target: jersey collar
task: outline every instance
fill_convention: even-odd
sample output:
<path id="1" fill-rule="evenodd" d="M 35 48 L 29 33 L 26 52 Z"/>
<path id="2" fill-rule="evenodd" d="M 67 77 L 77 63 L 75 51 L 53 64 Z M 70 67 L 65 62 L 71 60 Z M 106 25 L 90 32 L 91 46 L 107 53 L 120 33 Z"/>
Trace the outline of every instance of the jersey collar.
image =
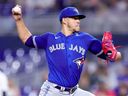
<path id="1" fill-rule="evenodd" d="M 61 36 L 62 37 L 67 37 L 62 33 L 63 32 L 59 32 L 55 35 L 56 37 Z M 66 36 L 68 37 L 75 36 L 79 36 L 80 34 L 80 32 L 75 32 L 69 36 Z"/>

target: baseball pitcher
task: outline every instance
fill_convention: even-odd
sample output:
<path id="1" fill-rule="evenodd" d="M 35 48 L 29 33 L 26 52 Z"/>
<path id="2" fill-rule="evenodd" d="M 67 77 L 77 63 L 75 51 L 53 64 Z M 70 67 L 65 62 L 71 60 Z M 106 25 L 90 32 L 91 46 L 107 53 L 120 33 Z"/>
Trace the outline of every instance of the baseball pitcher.
<path id="1" fill-rule="evenodd" d="M 20 6 L 16 5 L 12 10 L 12 13 L 15 20 L 18 32 L 18 34 L 20 38 L 25 45 L 33 48 L 34 47 L 40 49 L 44 49 L 46 53 L 46 56 L 48 64 L 49 71 L 48 78 L 43 84 L 40 91 L 39 96 L 93 96 L 95 95 L 87 91 L 80 89 L 78 84 L 82 70 L 83 65 L 85 62 L 86 57 L 86 53 L 89 51 L 99 57 L 106 60 L 113 61 L 119 60 L 121 57 L 121 53 L 117 51 L 112 42 L 112 39 L 111 32 L 105 32 L 102 42 L 89 34 L 85 32 L 81 32 L 80 29 L 80 20 L 85 18 L 86 16 L 79 13 L 77 9 L 74 7 L 67 7 L 62 10 L 59 15 L 59 19 L 61 26 L 61 30 L 55 34 L 48 32 L 39 36 L 35 36 L 31 34 L 27 27 L 25 25 L 22 16 L 22 11 Z"/>

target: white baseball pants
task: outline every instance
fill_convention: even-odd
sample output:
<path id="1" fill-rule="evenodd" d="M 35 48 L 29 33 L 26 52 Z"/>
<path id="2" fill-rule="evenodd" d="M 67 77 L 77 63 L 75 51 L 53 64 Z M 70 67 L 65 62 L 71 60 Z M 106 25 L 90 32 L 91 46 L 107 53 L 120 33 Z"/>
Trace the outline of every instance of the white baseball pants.
<path id="1" fill-rule="evenodd" d="M 54 87 L 58 85 L 53 83 L 52 83 L 46 80 L 43 84 L 40 91 L 39 96 L 95 96 L 95 95 L 87 91 L 81 90 L 83 89 L 78 88 L 72 93 L 71 93 L 67 91 L 62 91 Z"/>

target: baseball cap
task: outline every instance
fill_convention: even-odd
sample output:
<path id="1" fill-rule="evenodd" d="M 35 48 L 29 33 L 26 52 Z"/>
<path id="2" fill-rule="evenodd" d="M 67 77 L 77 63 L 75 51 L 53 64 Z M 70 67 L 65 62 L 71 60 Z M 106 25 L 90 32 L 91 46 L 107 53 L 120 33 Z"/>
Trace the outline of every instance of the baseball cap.
<path id="1" fill-rule="evenodd" d="M 86 17 L 85 15 L 79 14 L 79 12 L 77 8 L 73 7 L 67 7 L 63 9 L 62 10 L 59 15 L 59 20 L 62 21 L 62 18 L 71 17 L 79 17 L 77 18 L 82 19 Z"/>

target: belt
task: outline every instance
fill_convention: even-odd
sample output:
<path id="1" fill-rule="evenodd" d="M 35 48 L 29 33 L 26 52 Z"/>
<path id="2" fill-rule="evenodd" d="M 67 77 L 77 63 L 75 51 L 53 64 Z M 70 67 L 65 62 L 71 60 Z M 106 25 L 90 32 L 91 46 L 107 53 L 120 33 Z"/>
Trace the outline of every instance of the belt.
<path id="1" fill-rule="evenodd" d="M 70 94 L 74 93 L 77 88 L 77 86 L 76 86 L 72 88 L 67 88 L 59 86 L 55 86 L 56 89 L 58 89 L 62 92 L 66 91 L 70 93 Z"/>

